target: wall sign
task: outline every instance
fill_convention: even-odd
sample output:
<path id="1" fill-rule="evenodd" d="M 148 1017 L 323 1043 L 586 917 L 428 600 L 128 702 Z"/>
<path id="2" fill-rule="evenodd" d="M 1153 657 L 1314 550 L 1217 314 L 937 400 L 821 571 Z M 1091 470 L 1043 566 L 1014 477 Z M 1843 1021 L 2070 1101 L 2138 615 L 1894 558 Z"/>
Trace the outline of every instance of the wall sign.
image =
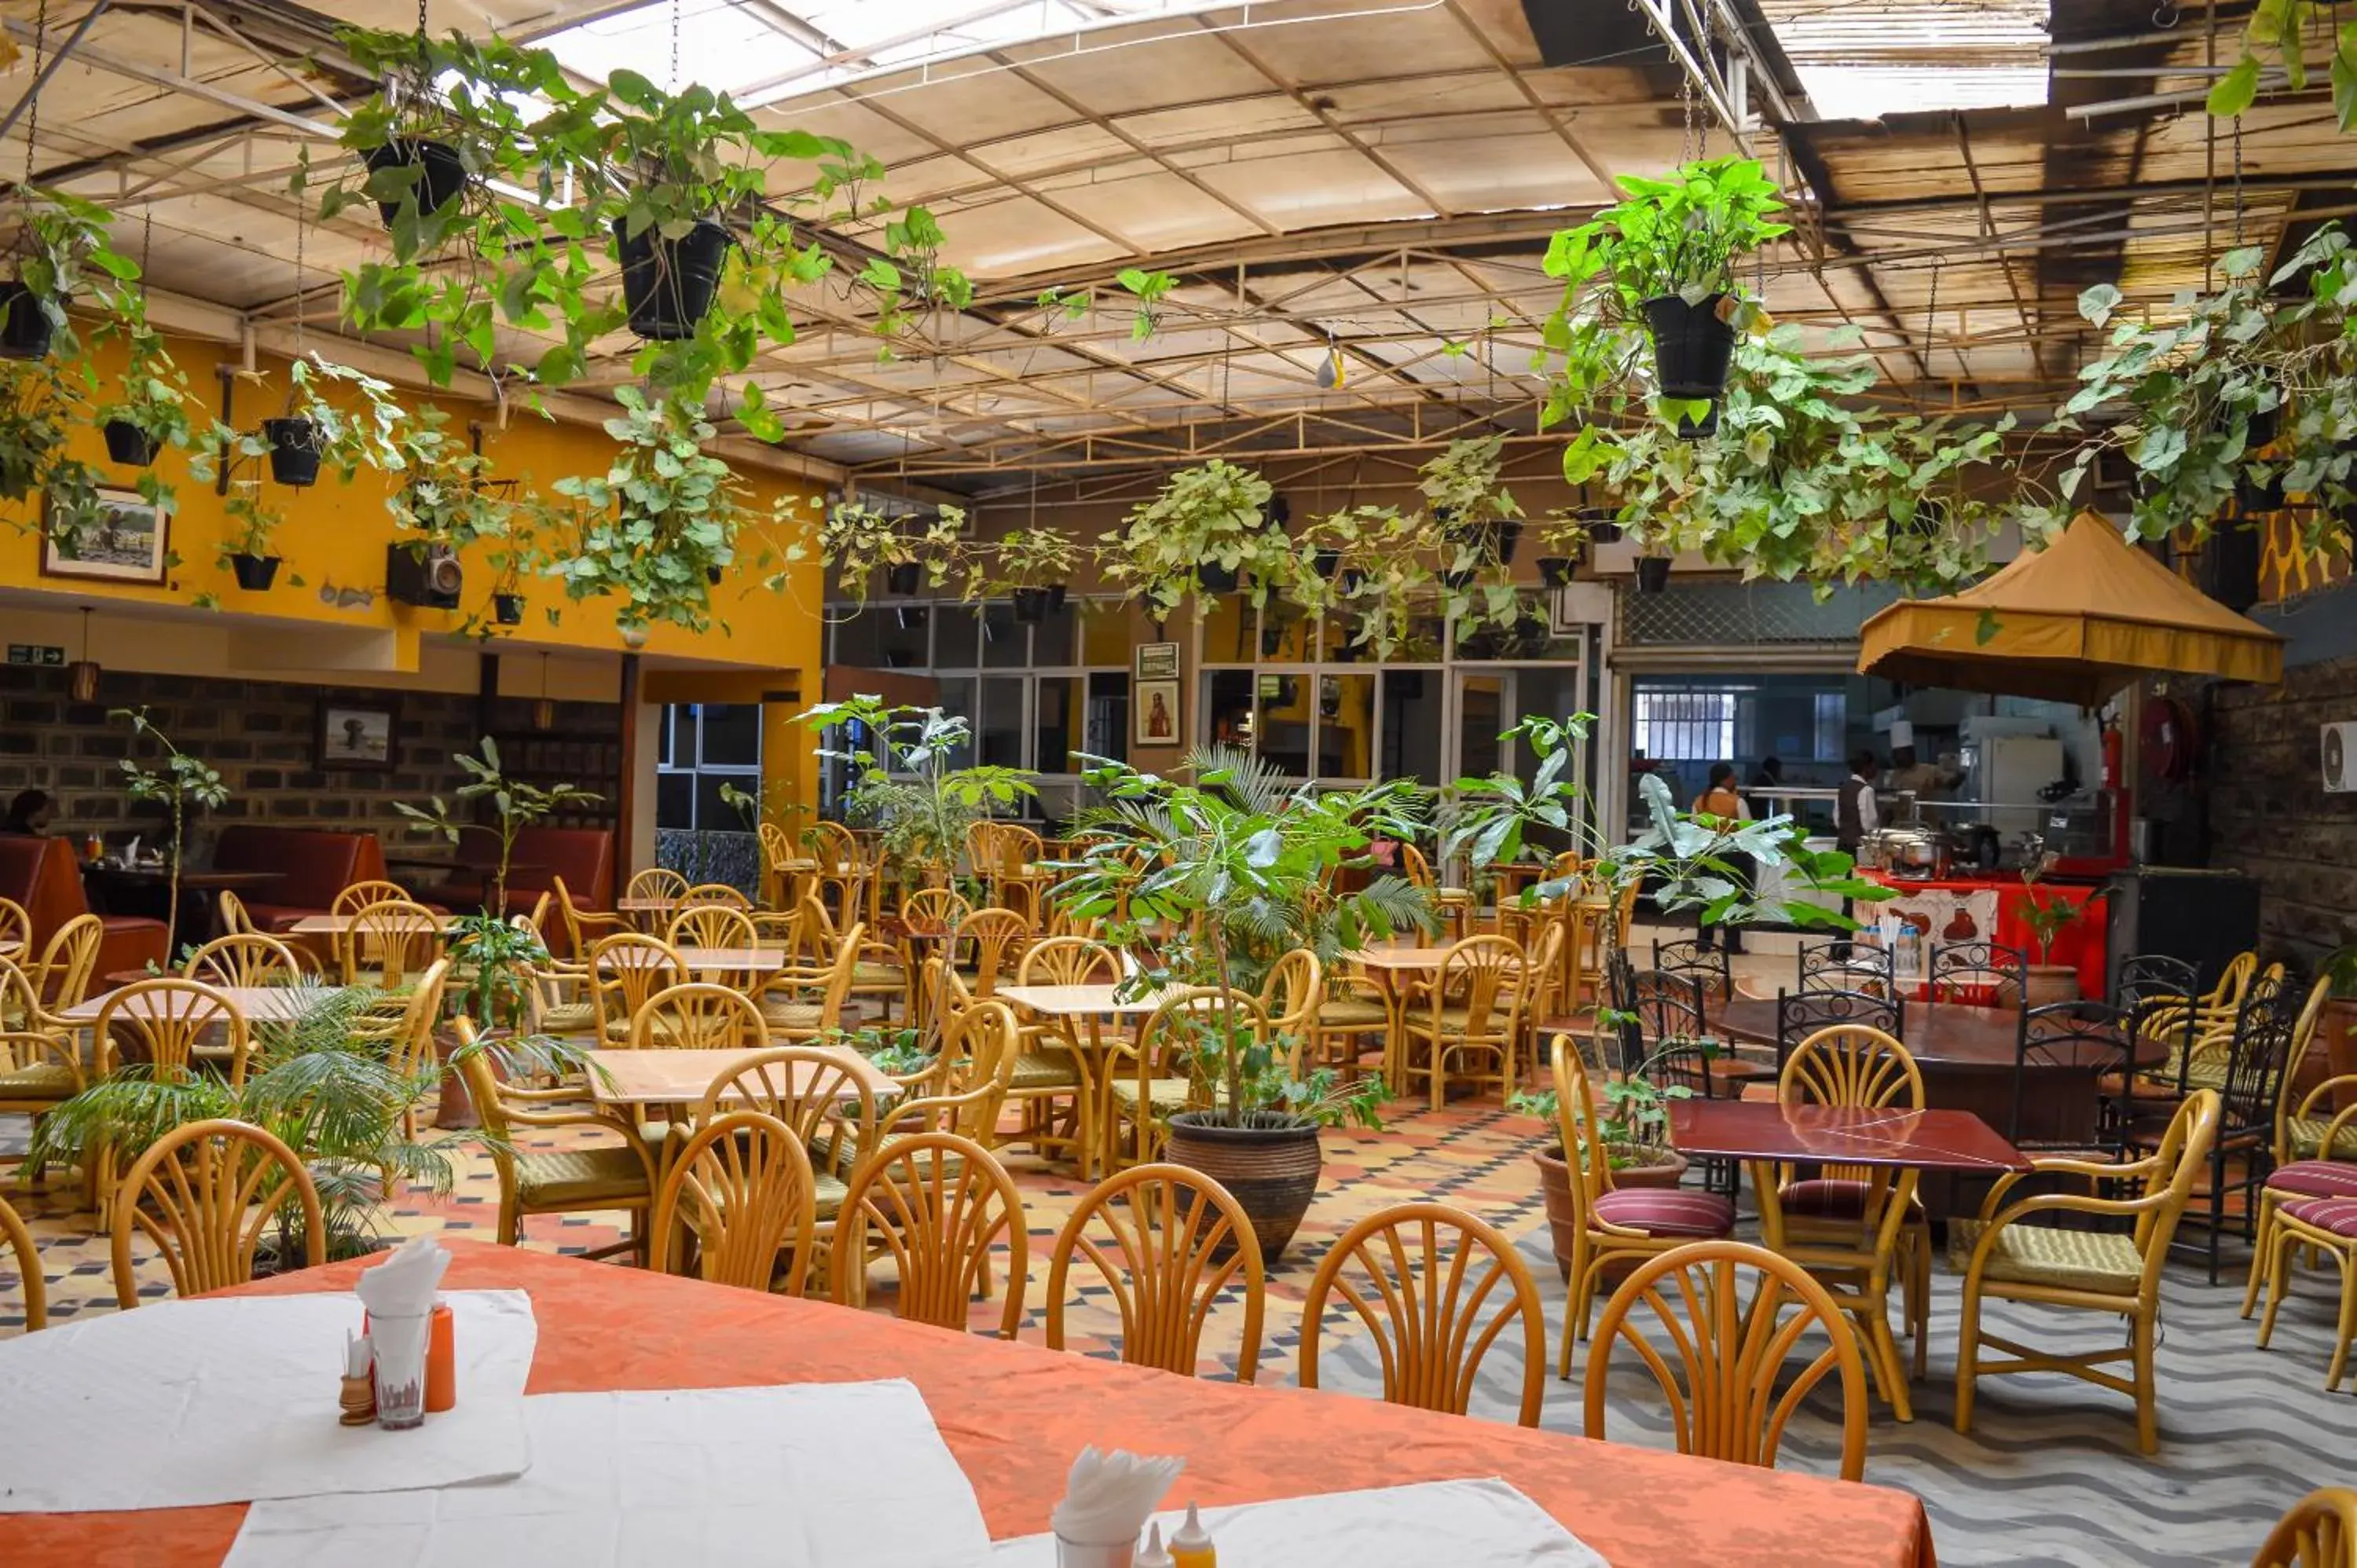
<path id="1" fill-rule="evenodd" d="M 6 646 L 6 663 L 11 666 L 62 667 L 67 663 L 63 647 L 11 643 Z"/>
<path id="2" fill-rule="evenodd" d="M 1135 675 L 1137 680 L 1176 680 L 1179 674 L 1179 645 L 1174 641 L 1140 644 L 1135 651 Z"/>

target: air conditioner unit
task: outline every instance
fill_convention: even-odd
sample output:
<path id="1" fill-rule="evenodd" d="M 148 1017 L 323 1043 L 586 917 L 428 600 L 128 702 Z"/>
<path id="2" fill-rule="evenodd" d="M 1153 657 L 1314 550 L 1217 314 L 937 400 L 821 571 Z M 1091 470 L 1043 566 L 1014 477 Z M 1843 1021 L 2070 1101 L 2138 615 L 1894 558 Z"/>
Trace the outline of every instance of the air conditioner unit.
<path id="1" fill-rule="evenodd" d="M 457 608 L 463 585 L 463 571 L 452 547 L 443 544 L 414 545 L 396 543 L 388 546 L 385 591 L 393 602 L 425 607 L 449 609 Z"/>
<path id="2" fill-rule="evenodd" d="M 2357 722 L 2344 721 L 2321 725 L 2320 739 L 2322 787 L 2329 793 L 2357 792 Z"/>

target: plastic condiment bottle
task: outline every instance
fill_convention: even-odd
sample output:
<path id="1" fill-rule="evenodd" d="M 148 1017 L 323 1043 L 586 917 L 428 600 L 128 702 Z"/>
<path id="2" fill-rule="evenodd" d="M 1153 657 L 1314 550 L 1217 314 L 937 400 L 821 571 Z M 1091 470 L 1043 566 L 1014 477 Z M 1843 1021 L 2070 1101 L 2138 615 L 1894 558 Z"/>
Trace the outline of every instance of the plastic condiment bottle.
<path id="1" fill-rule="evenodd" d="M 1174 1568 L 1216 1568 L 1216 1551 L 1212 1538 L 1201 1524 L 1196 1505 L 1190 1501 L 1185 1524 L 1172 1537 L 1169 1543 L 1169 1559 Z"/>
<path id="2" fill-rule="evenodd" d="M 1132 1556 L 1132 1568 L 1174 1568 L 1174 1560 L 1164 1548 L 1158 1520 L 1150 1525 L 1146 1545 Z"/>

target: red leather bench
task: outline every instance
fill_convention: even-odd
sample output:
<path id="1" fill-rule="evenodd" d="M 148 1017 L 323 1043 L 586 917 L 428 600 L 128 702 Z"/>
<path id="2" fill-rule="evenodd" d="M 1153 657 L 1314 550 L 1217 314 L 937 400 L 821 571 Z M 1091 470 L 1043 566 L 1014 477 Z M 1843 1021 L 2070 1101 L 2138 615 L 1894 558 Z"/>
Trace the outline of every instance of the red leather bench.
<path id="1" fill-rule="evenodd" d="M 529 912 L 540 896 L 561 876 L 576 909 L 610 909 L 614 896 L 613 834 L 610 830 L 533 826 L 518 830 L 508 885 L 508 913 Z M 497 862 L 500 843 L 492 832 L 463 832 L 453 856 L 461 873 L 445 883 L 425 890 L 425 896 L 448 908 L 466 911 L 480 908 L 489 896 L 489 885 Z M 551 920 L 551 940 L 562 946 L 561 923 Z"/>
<path id="2" fill-rule="evenodd" d="M 339 892 L 357 882 L 387 878 L 382 849 L 374 832 L 232 824 L 221 830 L 211 862 L 215 869 L 277 872 L 281 877 L 245 901 L 255 925 L 268 930 L 284 930 L 307 915 L 327 914 Z"/>
<path id="3" fill-rule="evenodd" d="M 48 940 L 61 925 L 90 911 L 80 868 L 71 845 L 66 839 L 0 834 L 0 895 L 22 905 L 29 916 L 32 940 L 27 956 L 37 960 Z M 146 916 L 102 916 L 104 931 L 94 975 L 166 963 L 167 936 L 165 922 Z"/>

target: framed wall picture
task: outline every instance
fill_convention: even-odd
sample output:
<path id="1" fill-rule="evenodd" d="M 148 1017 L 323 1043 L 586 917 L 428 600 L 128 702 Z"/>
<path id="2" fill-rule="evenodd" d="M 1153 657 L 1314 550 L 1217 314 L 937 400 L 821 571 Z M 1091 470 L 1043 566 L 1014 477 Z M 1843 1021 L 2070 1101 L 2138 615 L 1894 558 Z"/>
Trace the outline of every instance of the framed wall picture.
<path id="1" fill-rule="evenodd" d="M 45 495 L 40 573 L 51 576 L 105 580 L 164 585 L 168 573 L 168 513 L 134 490 L 101 487 L 95 492 L 95 513 L 77 526 L 64 526 L 55 499 Z"/>
<path id="2" fill-rule="evenodd" d="M 324 769 L 383 769 L 396 766 L 397 703 L 388 698 L 372 698 L 363 701 L 320 700 L 315 750 L 315 766 Z"/>
<path id="3" fill-rule="evenodd" d="M 1135 745 L 1141 747 L 1167 747 L 1179 745 L 1179 682 L 1173 680 L 1142 680 L 1136 682 L 1131 703 L 1135 720 Z"/>
<path id="4" fill-rule="evenodd" d="M 1158 680 L 1176 680 L 1179 674 L 1179 646 L 1176 641 L 1139 644 L 1135 651 L 1135 675 L 1139 681 Z"/>

